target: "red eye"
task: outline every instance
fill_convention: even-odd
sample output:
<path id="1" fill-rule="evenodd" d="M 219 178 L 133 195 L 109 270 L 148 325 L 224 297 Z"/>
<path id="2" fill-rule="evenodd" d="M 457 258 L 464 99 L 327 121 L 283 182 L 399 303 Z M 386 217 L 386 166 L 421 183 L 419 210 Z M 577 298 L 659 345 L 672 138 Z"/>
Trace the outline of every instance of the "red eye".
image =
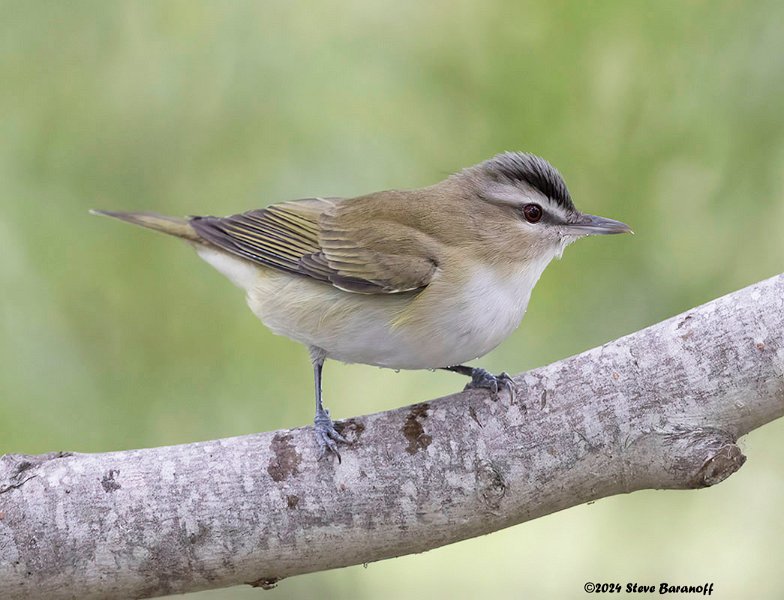
<path id="1" fill-rule="evenodd" d="M 533 223 L 538 222 L 541 218 L 543 214 L 542 208 L 536 204 L 528 204 L 523 207 L 523 212 L 524 216 L 528 222 Z"/>

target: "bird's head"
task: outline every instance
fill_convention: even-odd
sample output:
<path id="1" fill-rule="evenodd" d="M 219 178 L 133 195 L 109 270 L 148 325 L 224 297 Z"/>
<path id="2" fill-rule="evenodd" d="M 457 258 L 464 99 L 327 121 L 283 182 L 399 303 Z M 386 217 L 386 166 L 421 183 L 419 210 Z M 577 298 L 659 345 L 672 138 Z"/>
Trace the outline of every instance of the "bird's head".
<path id="1" fill-rule="evenodd" d="M 565 247 L 577 239 L 590 235 L 618 234 L 632 232 L 629 226 L 619 221 L 580 212 L 574 205 L 566 185 L 561 175 L 549 162 L 533 154 L 518 152 L 505 152 L 456 174 L 456 178 L 471 186 L 473 195 L 478 196 L 480 201 L 495 207 L 494 213 L 499 219 L 493 219 L 497 234 L 502 225 L 502 239 L 508 242 L 511 247 L 524 247 L 529 258 L 560 257 Z"/>

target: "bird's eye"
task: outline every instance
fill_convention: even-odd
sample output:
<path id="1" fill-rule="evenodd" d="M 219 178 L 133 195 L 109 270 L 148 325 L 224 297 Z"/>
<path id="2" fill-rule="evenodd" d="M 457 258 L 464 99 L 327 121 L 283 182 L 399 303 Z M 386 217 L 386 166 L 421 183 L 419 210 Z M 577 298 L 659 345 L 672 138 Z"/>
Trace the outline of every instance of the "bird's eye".
<path id="1" fill-rule="evenodd" d="M 531 223 L 535 223 L 539 221 L 543 215 L 543 211 L 541 207 L 537 204 L 530 203 L 532 204 L 526 204 L 523 208 L 523 213 L 526 220 Z"/>

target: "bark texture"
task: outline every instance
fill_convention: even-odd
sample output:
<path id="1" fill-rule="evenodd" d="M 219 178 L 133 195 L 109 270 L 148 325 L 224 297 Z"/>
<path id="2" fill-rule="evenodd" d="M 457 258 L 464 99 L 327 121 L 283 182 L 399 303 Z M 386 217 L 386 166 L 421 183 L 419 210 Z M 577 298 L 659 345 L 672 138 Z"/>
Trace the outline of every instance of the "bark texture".
<path id="1" fill-rule="evenodd" d="M 479 390 L 342 422 L 342 430 L 355 444 L 343 450 L 343 461 L 319 460 L 310 427 L 178 446 L 97 454 L 54 453 L 40 456 L 7 455 L 0 458 L 0 598 L 109 598 L 146 597 L 246 583 L 266 587 L 285 577 L 413 553 L 476 536 L 598 498 L 646 488 L 697 488 L 716 484 L 735 472 L 746 460 L 735 442 L 738 437 L 784 414 L 784 275 L 780 275 L 598 348 L 516 377 L 518 403 L 503 394 L 495 401 Z"/>

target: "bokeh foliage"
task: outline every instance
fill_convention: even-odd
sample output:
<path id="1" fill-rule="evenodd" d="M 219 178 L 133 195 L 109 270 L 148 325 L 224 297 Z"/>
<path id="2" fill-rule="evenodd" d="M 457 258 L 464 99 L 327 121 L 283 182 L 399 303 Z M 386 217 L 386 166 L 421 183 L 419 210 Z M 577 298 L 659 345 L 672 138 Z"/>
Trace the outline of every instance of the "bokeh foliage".
<path id="1" fill-rule="evenodd" d="M 489 369 L 518 372 L 592 347 L 784 270 L 784 4 L 769 2 L 517 1 L 183 2 L 0 2 L 0 426 L 0 452 L 94 451 L 178 443 L 308 423 L 312 415 L 310 368 L 304 349 L 263 329 L 244 306 L 240 292 L 173 240 L 87 215 L 88 208 L 147 209 L 174 214 L 225 214 L 308 195 L 353 195 L 384 188 L 422 186 L 504 149 L 527 149 L 549 158 L 564 174 L 579 208 L 629 222 L 638 235 L 581 241 L 543 275 L 522 328 L 481 363 Z M 282 582 L 276 597 L 579 597 L 584 581 L 715 583 L 720 598 L 779 597 L 783 491 L 782 422 L 755 433 L 744 443 L 751 460 L 737 475 L 714 489 L 691 493 L 647 492 L 609 499 L 423 555 Z M 372 412 L 449 393 L 464 383 L 454 375 L 414 372 L 397 374 L 368 367 L 327 365 L 326 400 L 336 417 Z M 256 597 L 259 591 L 241 588 L 193 595 L 204 599 Z"/>

